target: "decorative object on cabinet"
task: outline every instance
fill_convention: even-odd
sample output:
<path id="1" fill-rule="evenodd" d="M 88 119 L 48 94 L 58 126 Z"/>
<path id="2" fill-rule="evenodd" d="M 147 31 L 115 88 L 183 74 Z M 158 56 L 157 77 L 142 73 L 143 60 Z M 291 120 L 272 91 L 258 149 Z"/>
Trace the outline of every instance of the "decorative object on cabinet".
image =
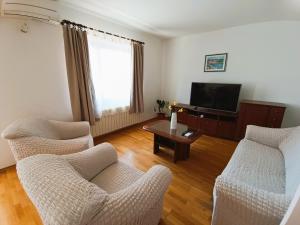
<path id="1" fill-rule="evenodd" d="M 154 112 L 158 113 L 157 114 L 157 116 L 159 119 L 163 119 L 165 118 L 166 110 L 167 108 L 168 110 L 169 102 L 164 100 L 158 99 L 156 101 L 157 107 L 154 107 Z"/>

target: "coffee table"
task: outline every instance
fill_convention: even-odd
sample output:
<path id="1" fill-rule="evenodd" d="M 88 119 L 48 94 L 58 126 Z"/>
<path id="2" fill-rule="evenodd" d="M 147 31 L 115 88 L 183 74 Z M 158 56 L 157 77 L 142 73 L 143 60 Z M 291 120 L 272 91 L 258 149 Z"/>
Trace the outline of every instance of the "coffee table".
<path id="1" fill-rule="evenodd" d="M 175 164 L 179 160 L 185 160 L 189 158 L 190 152 L 190 144 L 197 140 L 201 135 L 201 131 L 190 128 L 186 125 L 178 123 L 176 130 L 170 130 L 170 122 L 167 120 L 160 120 L 153 122 L 143 126 L 143 129 L 154 134 L 154 140 L 153 151 L 155 155 L 160 151 L 160 146 L 169 148 L 174 150 L 174 156 L 173 160 Z M 188 131 L 194 132 L 191 136 L 187 137 L 183 136 L 183 134 Z"/>

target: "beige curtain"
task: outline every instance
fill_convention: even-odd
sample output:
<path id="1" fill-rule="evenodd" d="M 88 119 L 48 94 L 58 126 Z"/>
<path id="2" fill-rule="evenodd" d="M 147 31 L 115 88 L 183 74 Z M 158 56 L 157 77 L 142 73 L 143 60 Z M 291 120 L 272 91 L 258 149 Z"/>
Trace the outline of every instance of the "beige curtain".
<path id="1" fill-rule="evenodd" d="M 65 53 L 67 69 L 69 88 L 73 117 L 74 121 L 89 121 L 92 126 L 95 122 L 96 118 L 95 107 L 95 94 L 93 84 L 91 78 L 90 72 L 89 55 L 87 37 L 87 33 L 77 28 L 74 28 L 67 25 L 63 25 L 63 33 L 64 37 Z"/>
<path id="2" fill-rule="evenodd" d="M 131 95 L 130 107 L 129 112 L 132 113 L 140 113 L 144 112 L 143 90 L 143 77 L 144 57 L 144 45 L 133 41 L 132 43 L 133 53 L 133 83 Z"/>

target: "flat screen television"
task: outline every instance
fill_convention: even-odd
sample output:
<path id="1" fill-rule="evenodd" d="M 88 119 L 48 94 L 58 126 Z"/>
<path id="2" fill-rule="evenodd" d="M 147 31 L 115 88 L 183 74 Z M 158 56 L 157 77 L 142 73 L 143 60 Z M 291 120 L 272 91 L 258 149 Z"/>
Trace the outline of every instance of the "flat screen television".
<path id="1" fill-rule="evenodd" d="M 241 86 L 241 84 L 232 84 L 210 83 L 197 83 L 193 82 L 191 88 L 190 105 L 200 107 L 225 111 L 236 112 L 238 103 Z"/>

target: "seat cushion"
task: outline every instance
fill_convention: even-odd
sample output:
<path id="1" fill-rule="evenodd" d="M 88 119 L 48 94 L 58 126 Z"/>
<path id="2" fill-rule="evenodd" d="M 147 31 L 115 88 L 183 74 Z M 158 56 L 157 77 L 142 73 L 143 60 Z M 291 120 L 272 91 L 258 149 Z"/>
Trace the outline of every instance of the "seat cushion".
<path id="1" fill-rule="evenodd" d="M 279 146 L 280 150 L 281 150 L 284 157 L 286 174 L 286 194 L 293 197 L 300 183 L 300 166 L 299 162 L 300 158 L 300 127 L 296 127 L 292 132 Z"/>
<path id="2" fill-rule="evenodd" d="M 129 186 L 136 181 L 144 174 L 143 172 L 124 163 L 120 161 L 117 162 L 108 167 L 100 173 L 94 178 L 90 181 L 98 186 L 109 194 L 117 192 Z"/>
<path id="3" fill-rule="evenodd" d="M 284 161 L 283 156 L 280 150 L 273 148 L 245 139 L 240 142 L 231 159 L 227 166 L 221 175 L 229 176 L 242 182 L 260 189 L 277 193 L 285 193 L 285 174 Z"/>

